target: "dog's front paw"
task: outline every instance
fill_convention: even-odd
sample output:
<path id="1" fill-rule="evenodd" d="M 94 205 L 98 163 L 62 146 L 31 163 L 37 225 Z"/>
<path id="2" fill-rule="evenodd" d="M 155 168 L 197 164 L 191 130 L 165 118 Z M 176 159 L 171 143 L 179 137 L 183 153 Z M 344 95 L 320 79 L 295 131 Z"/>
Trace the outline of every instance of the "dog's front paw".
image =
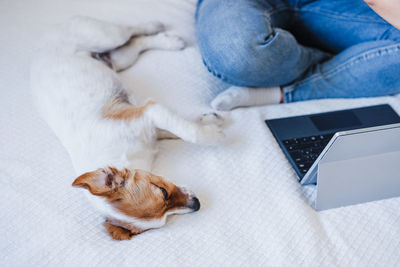
<path id="1" fill-rule="evenodd" d="M 199 130 L 197 133 L 196 143 L 204 145 L 214 145 L 218 143 L 224 138 L 224 134 L 221 126 L 214 124 L 209 124 L 205 125 L 201 125 Z"/>
<path id="2" fill-rule="evenodd" d="M 218 126 L 222 126 L 224 123 L 224 121 L 222 117 L 218 114 L 214 112 L 210 112 L 212 113 L 206 113 L 202 115 L 199 119 L 199 122 L 204 125 L 214 124 Z"/>

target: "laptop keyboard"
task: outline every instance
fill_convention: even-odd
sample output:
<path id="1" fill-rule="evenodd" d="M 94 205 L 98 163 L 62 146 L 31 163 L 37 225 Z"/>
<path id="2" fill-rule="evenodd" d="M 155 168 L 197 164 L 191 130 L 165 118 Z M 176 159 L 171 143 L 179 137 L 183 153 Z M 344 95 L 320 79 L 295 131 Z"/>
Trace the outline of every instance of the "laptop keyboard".
<path id="1" fill-rule="evenodd" d="M 334 134 L 329 134 L 325 135 L 321 135 L 290 139 L 282 141 L 299 170 L 302 177 L 307 173 L 309 169 L 328 143 Z"/>

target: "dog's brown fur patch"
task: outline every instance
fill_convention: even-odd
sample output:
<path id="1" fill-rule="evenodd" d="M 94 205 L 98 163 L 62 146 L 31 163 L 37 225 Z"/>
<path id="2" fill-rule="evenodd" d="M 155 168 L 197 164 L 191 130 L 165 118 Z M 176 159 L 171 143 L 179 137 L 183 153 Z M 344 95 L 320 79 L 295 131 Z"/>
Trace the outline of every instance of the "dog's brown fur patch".
<path id="1" fill-rule="evenodd" d="M 140 170 L 131 171 L 127 169 L 119 170 L 110 166 L 106 168 L 86 173 L 80 176 L 73 182 L 73 186 L 85 188 L 95 195 L 106 199 L 108 203 L 121 213 L 134 218 L 146 220 L 157 219 L 162 218 L 166 212 L 187 207 L 189 195 L 181 191 L 179 187 L 161 177 L 146 171 Z M 123 240 L 130 239 L 129 234 L 138 234 L 144 231 L 128 223 L 109 219 L 105 224 L 106 229 L 114 239 Z M 165 189 L 168 196 L 165 198 L 161 188 Z"/>
<path id="2" fill-rule="evenodd" d="M 132 238 L 132 237 L 141 233 L 144 232 L 144 231 L 130 224 L 117 220 L 109 218 L 107 218 L 105 223 L 103 224 L 105 227 L 107 231 L 113 239 L 118 240 L 128 240 Z"/>
<path id="3" fill-rule="evenodd" d="M 120 186 L 123 186 L 125 182 L 125 178 L 124 177 L 129 175 L 129 170 L 125 169 L 121 172 L 118 172 L 122 175 L 115 176 L 114 173 L 117 169 L 110 167 L 107 171 L 104 169 L 99 169 L 95 171 L 86 173 L 83 174 L 76 179 L 75 180 L 72 185 L 78 187 L 82 187 L 87 189 L 94 195 L 102 196 L 109 195 L 116 192 Z"/>
<path id="4" fill-rule="evenodd" d="M 107 231 L 113 239 L 118 240 L 130 240 L 133 236 L 133 234 L 128 230 L 119 226 L 117 226 L 107 222 L 106 222 L 102 225 L 104 225 Z"/>
<path id="5" fill-rule="evenodd" d="M 142 170 L 136 170 L 131 181 L 127 183 L 125 187 L 121 188 L 116 192 L 111 195 L 107 196 L 107 200 L 119 211 L 128 216 L 143 219 L 148 219 L 161 218 L 169 210 L 185 206 L 187 201 L 187 197 L 177 186 L 161 177 Z M 163 194 L 159 188 L 164 188 L 167 192 L 169 198 L 165 201 Z M 118 198 L 118 202 L 114 200 Z"/>
<path id="6" fill-rule="evenodd" d="M 102 115 L 104 118 L 116 120 L 122 120 L 129 121 L 133 119 L 141 117 L 149 106 L 156 104 L 154 101 L 149 101 L 145 104 L 141 106 L 133 106 L 125 97 L 119 96 L 109 101 L 102 109 Z"/>

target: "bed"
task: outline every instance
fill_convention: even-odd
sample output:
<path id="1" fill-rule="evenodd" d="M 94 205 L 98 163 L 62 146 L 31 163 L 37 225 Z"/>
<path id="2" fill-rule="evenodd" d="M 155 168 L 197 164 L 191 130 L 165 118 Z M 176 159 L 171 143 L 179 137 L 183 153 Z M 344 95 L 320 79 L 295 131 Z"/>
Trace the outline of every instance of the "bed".
<path id="1" fill-rule="evenodd" d="M 77 14 L 86 15 L 119 23 L 130 24 L 156 20 L 166 23 L 170 32 L 182 36 L 189 45 L 184 51 L 153 51 L 143 54 L 136 65 L 120 74 L 124 81 L 140 102 L 149 97 L 175 110 L 190 119 L 210 110 L 209 101 L 228 86 L 209 74 L 203 64 L 195 43 L 194 24 L 195 0 L 73 0 L 69 1 L 51 0 L 1 0 L 0 5 L 1 38 L 0 93 L 0 214 L 0 266 L 281 266 L 394 266 L 400 264 L 400 198 L 396 198 L 319 212 L 314 211 L 308 204 L 315 192 L 313 186 L 301 187 L 290 165 L 263 121 L 267 119 L 385 103 L 389 104 L 400 113 L 400 96 L 345 100 L 341 99 L 313 101 L 242 109 L 221 113 L 227 121 L 225 141 L 218 147 L 203 147 L 175 140 L 163 141 L 153 171 L 170 179 L 179 185 L 186 185 L 197 194 L 201 202 L 201 210 L 195 213 L 170 217 L 165 227 L 143 233 L 129 241 L 115 242 L 107 234 L 102 225 L 103 219 L 90 205 L 80 190 L 72 188 L 71 183 L 76 176 L 67 153 L 50 129 L 39 116 L 32 104 L 29 86 L 29 65 L 40 38 L 49 27 Z"/>

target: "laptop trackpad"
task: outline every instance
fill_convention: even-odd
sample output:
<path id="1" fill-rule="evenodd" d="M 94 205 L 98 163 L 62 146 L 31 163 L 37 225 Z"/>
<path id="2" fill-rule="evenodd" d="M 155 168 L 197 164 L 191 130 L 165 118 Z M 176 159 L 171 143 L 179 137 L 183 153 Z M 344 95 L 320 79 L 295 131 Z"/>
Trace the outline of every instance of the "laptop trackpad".
<path id="1" fill-rule="evenodd" d="M 361 121 L 358 118 L 352 111 L 339 111 L 339 112 L 310 116 L 310 118 L 316 128 L 320 131 L 324 131 L 336 129 L 340 129 L 357 127 L 362 125 Z"/>

